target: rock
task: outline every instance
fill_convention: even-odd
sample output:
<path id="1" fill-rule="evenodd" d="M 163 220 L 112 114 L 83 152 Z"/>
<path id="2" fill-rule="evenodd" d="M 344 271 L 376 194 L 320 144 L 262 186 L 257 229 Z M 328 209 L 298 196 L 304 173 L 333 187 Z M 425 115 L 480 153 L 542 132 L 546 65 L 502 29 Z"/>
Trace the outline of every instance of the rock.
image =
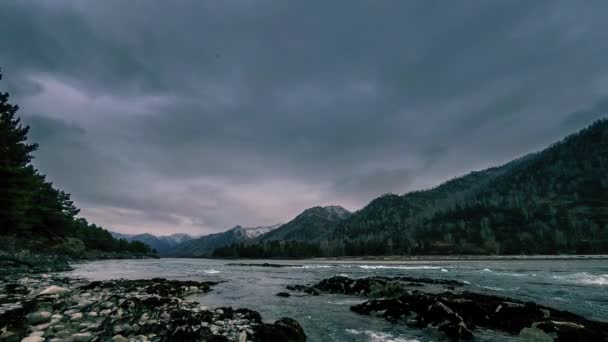
<path id="1" fill-rule="evenodd" d="M 111 341 L 116 342 L 129 342 L 129 340 L 123 336 L 119 334 L 117 334 L 112 337 Z"/>
<path id="2" fill-rule="evenodd" d="M 256 336 L 259 340 L 266 341 L 289 342 L 306 342 L 306 336 L 300 324 L 296 321 L 290 318 L 282 318 L 271 324 L 265 324 Z"/>
<path id="3" fill-rule="evenodd" d="M 533 342 L 552 342 L 554 341 L 553 337 L 544 332 L 543 331 L 536 328 L 523 328 L 519 334 L 518 337 L 522 338 L 524 341 Z"/>
<path id="4" fill-rule="evenodd" d="M 53 285 L 49 287 L 48 287 L 39 293 L 38 292 L 38 296 L 49 295 L 63 295 L 70 292 L 71 290 L 67 288 L 59 286 Z"/>
<path id="5" fill-rule="evenodd" d="M 283 297 L 290 297 L 290 294 L 286 292 L 280 292 L 276 294 L 276 296 Z"/>
<path id="6" fill-rule="evenodd" d="M 76 342 L 86 342 L 90 341 L 93 337 L 93 336 L 91 333 L 87 332 L 83 333 L 78 333 L 71 336 L 72 340 Z"/>
<path id="7" fill-rule="evenodd" d="M 60 331 L 55 333 L 55 337 L 63 339 L 67 339 L 69 337 L 74 333 L 68 330 L 62 330 Z"/>
<path id="8" fill-rule="evenodd" d="M 21 342 L 44 342 L 44 338 L 39 336 L 29 336 L 22 339 Z"/>
<path id="9" fill-rule="evenodd" d="M 392 322 L 411 324 L 420 328 L 433 327 L 445 334 L 449 340 L 456 341 L 468 340 L 473 338 L 472 327 L 483 327 L 487 329 L 494 329 L 513 334 L 518 334 L 542 336 L 537 330 L 557 337 L 559 341 L 599 341 L 608 340 L 608 323 L 588 320 L 583 317 L 571 313 L 542 306 L 529 302 L 524 302 L 508 298 L 468 292 L 456 293 L 447 292 L 443 293 L 427 293 L 415 291 L 397 298 L 372 300 L 351 307 L 351 310 L 360 314 L 381 316 Z M 527 328 L 532 328 L 536 330 L 523 330 Z"/>
<path id="10" fill-rule="evenodd" d="M 33 327 L 33 330 L 38 331 L 43 331 L 47 329 L 51 324 L 52 323 L 47 323 L 43 324 L 40 324 L 36 326 Z"/>
<path id="11" fill-rule="evenodd" d="M 35 331 L 29 334 L 31 335 L 28 336 L 40 336 L 40 337 L 44 336 L 44 331 Z"/>
<path id="12" fill-rule="evenodd" d="M 32 313 L 27 316 L 28 322 L 33 325 L 35 325 L 49 321 L 52 315 L 50 312 L 46 311 L 42 311 L 38 312 Z"/>

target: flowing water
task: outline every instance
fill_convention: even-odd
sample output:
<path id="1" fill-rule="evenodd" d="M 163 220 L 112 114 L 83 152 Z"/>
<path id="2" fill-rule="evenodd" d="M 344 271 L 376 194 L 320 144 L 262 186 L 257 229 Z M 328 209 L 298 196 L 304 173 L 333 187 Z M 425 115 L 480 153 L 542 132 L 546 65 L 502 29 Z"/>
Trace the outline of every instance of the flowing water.
<path id="1" fill-rule="evenodd" d="M 310 341 L 440 341 L 433 331 L 413 329 L 402 325 L 394 325 L 380 318 L 357 315 L 349 310 L 350 306 L 365 301 L 361 298 L 341 295 L 308 296 L 295 293 L 287 298 L 275 296 L 290 284 L 314 284 L 322 279 L 337 275 L 353 277 L 405 275 L 409 276 L 459 280 L 467 283 L 466 290 L 517 298 L 577 313 L 592 319 L 608 321 L 608 260 L 587 260 L 574 258 L 570 260 L 413 261 L 406 262 L 334 261 L 262 261 L 230 261 L 199 259 L 164 259 L 96 261 L 77 265 L 70 275 L 95 280 L 103 280 L 120 278 L 135 279 L 160 277 L 183 280 L 202 280 L 227 281 L 214 287 L 211 292 L 190 298 L 210 308 L 223 306 L 244 307 L 259 311 L 265 321 L 273 321 L 281 317 L 291 317 L 301 323 Z M 488 331 L 475 330 L 475 334 L 481 340 L 496 341 L 518 341 L 517 337 L 504 335 Z M 296 266 L 281 268 L 238 266 L 227 266 L 231 262 L 254 263 L 282 263 Z"/>

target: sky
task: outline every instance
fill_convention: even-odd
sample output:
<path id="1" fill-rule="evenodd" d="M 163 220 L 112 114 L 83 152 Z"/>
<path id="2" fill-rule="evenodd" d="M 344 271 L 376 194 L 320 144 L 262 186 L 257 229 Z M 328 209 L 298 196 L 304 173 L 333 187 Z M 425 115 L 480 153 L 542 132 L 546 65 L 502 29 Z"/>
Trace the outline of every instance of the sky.
<path id="1" fill-rule="evenodd" d="M 543 148 L 608 114 L 608 1 L 517 1 L 350 0 L 346 1 L 234 0 L 229 1 L 5 0 L 0 2 L 0 65 L 4 77 L 0 86 L 20 108 L 19 115 L 31 126 L 30 139 L 40 144 L 33 164 L 58 187 L 70 193 L 85 218 L 114 232 L 168 234 L 178 233 L 205 234 L 223 231 L 236 225 L 257 226 L 286 222 L 307 208 L 318 205 L 339 205 L 355 211 L 379 195 L 429 188 L 451 178 L 505 162 Z"/>

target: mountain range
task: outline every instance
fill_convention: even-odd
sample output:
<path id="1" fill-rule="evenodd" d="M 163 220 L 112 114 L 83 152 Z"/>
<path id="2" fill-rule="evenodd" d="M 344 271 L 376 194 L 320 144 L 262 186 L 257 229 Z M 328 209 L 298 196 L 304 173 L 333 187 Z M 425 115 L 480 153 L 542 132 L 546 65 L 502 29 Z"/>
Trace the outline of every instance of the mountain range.
<path id="1" fill-rule="evenodd" d="M 247 228 L 238 226 L 224 232 L 196 238 L 180 235 L 181 241 L 174 236 L 158 238 L 145 234 L 126 238 L 147 243 L 158 250 L 161 255 L 184 257 L 211 257 L 283 258 L 404 254 L 519 254 L 608 253 L 608 120 L 603 119 L 540 152 L 533 153 L 500 166 L 473 172 L 453 179 L 433 188 L 400 195 L 388 194 L 378 197 L 361 209 L 352 213 L 339 206 L 314 207 L 305 210 L 287 223 L 270 227 Z"/>

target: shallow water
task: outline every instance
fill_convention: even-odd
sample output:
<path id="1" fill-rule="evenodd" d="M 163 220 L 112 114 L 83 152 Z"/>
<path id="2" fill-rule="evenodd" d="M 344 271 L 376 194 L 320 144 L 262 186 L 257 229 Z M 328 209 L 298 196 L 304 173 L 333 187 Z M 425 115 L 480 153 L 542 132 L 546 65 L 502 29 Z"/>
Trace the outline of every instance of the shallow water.
<path id="1" fill-rule="evenodd" d="M 279 263 L 297 265 L 296 267 L 278 268 L 231 266 L 225 265 L 234 261 L 199 259 L 150 259 L 145 260 L 118 260 L 98 261 L 75 265 L 75 270 L 67 273 L 72 276 L 96 280 L 103 280 L 119 278 L 135 279 L 161 277 L 173 279 L 212 280 L 227 281 L 214 287 L 210 293 L 193 297 L 198 302 L 209 307 L 231 306 L 249 308 L 260 312 L 264 320 L 271 321 L 281 317 L 291 317 L 300 322 L 311 341 L 435 341 L 440 340 L 432 331 L 414 329 L 404 326 L 391 324 L 379 318 L 358 315 L 349 310 L 349 306 L 365 301 L 361 298 L 339 295 L 308 296 L 296 294 L 289 298 L 277 297 L 276 293 L 284 290 L 286 284 L 313 284 L 322 279 L 337 275 L 346 275 L 352 277 L 362 277 L 375 275 L 424 277 L 460 280 L 468 283 L 467 290 L 517 298 L 577 313 L 592 319 L 608 321 L 608 260 L 530 260 L 464 261 L 357 262 L 315 261 L 308 260 L 302 261 L 236 261 L 246 263 Z M 480 340 L 495 341 L 519 341 L 516 337 L 476 330 L 475 334 Z"/>

